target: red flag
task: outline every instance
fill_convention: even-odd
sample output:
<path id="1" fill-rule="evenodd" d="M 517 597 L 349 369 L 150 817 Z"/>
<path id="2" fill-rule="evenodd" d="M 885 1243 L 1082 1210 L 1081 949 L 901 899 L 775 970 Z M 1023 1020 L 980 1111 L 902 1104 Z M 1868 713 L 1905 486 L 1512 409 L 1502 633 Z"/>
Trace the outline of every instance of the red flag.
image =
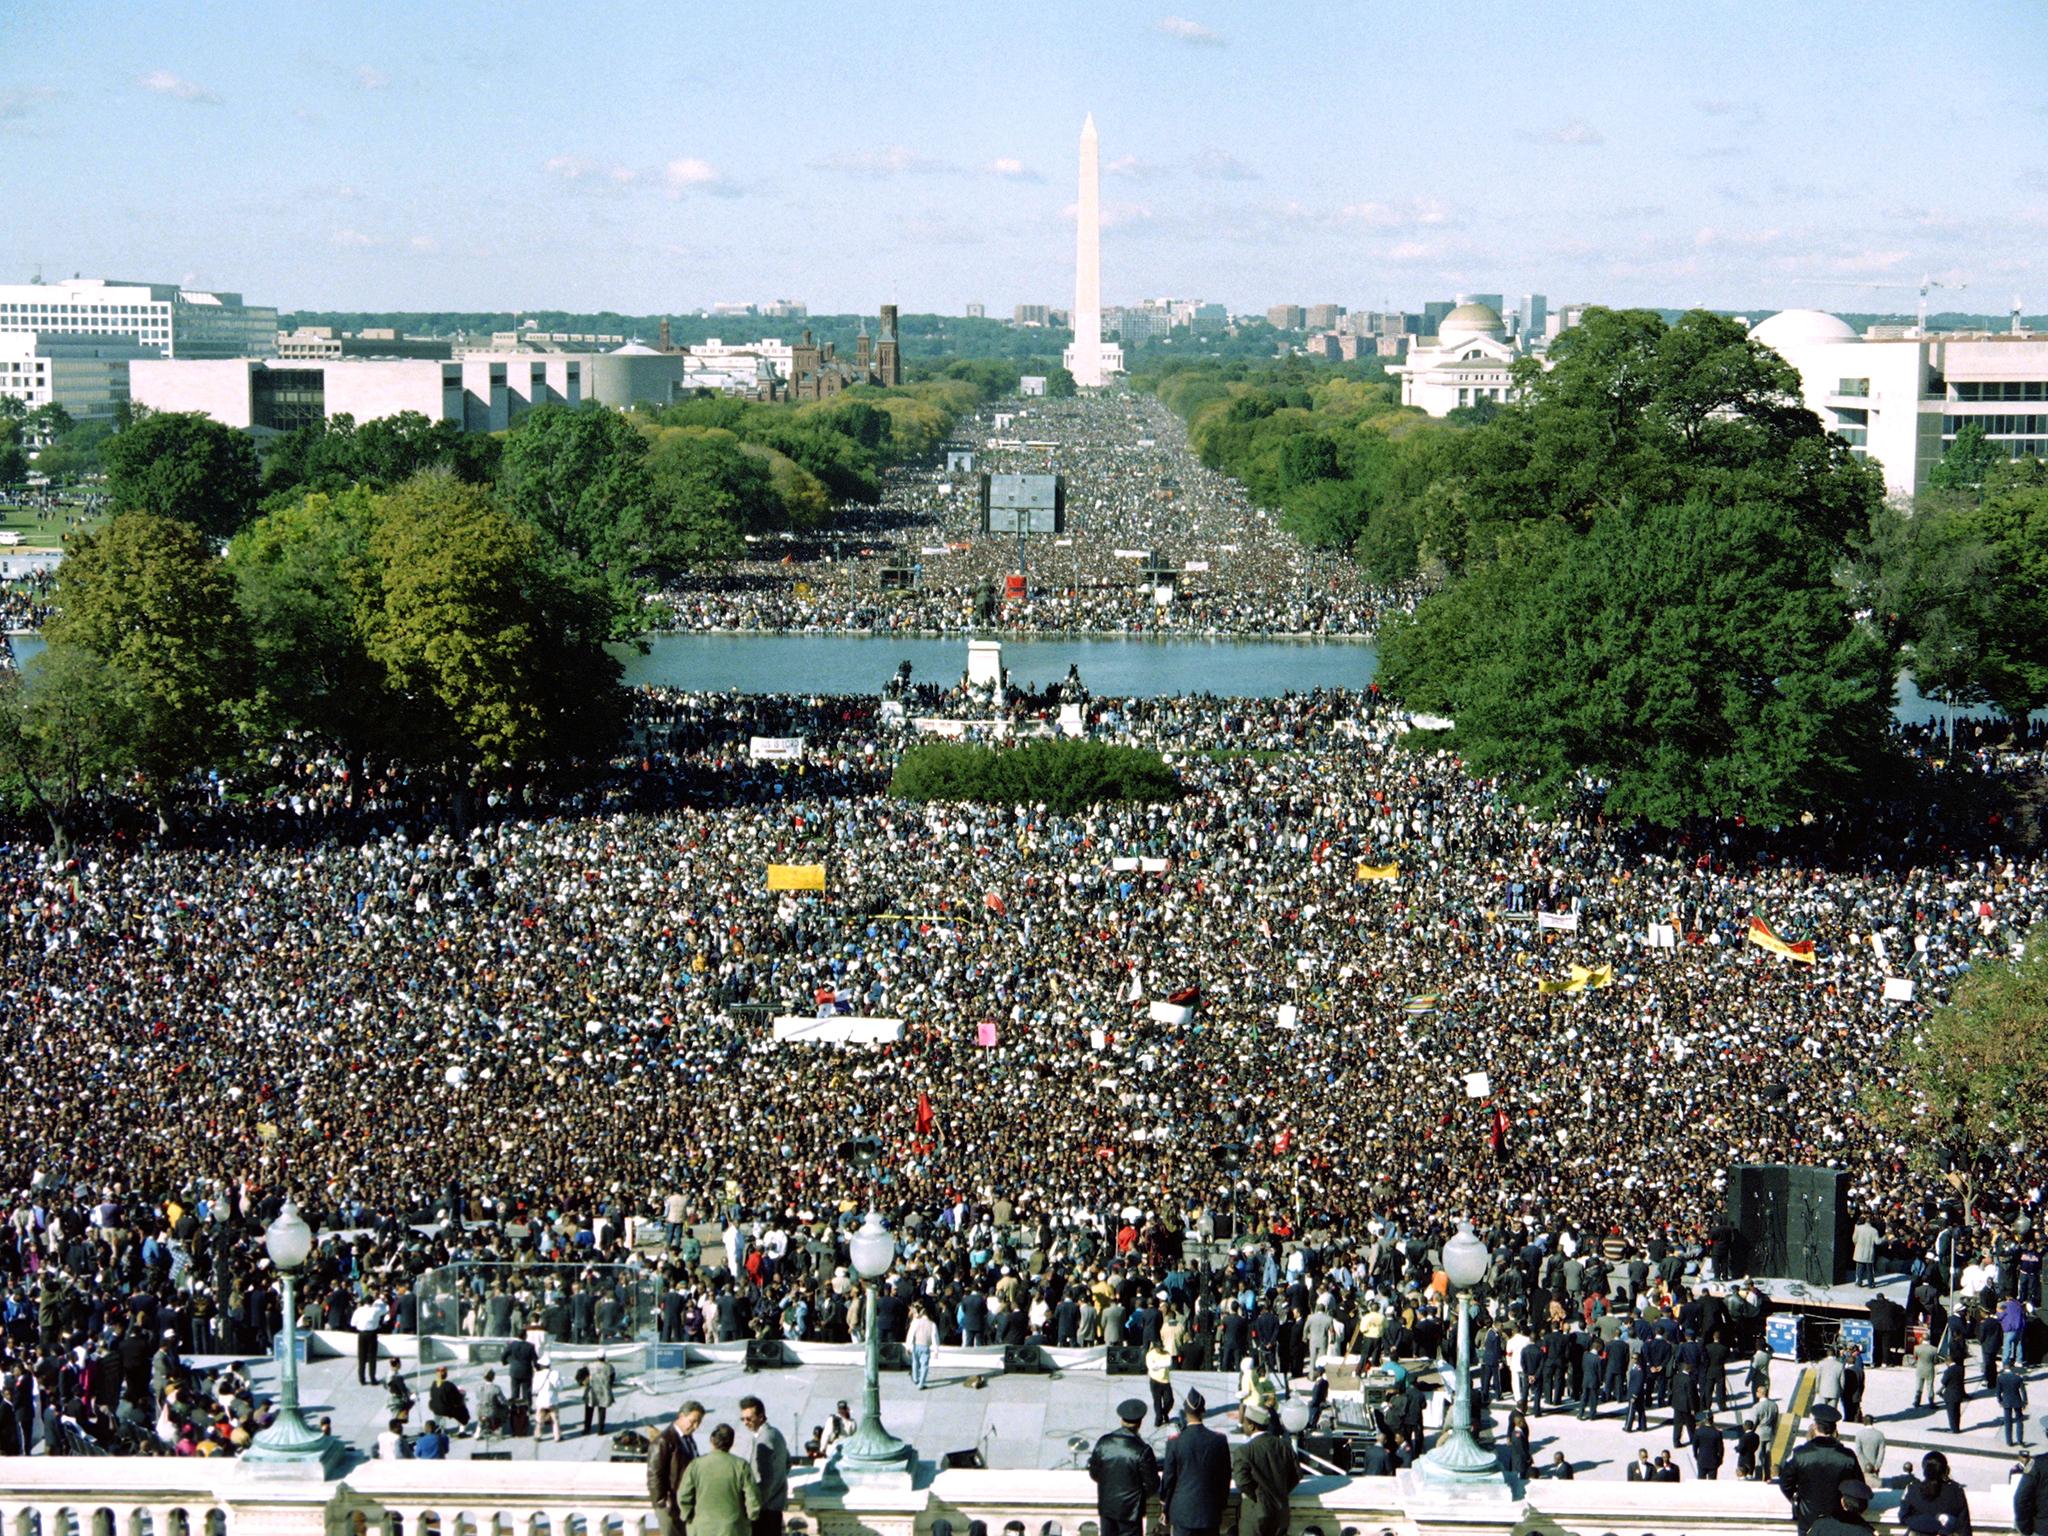
<path id="1" fill-rule="evenodd" d="M 1274 1149 L 1277 1154 L 1284 1155 L 1290 1151 L 1293 1139 L 1291 1129 L 1283 1129 L 1275 1140 Z"/>
<path id="2" fill-rule="evenodd" d="M 934 1112 L 927 1092 L 920 1091 L 916 1107 L 914 1127 L 917 1136 L 926 1137 L 932 1133 L 935 1121 Z"/>
<path id="3" fill-rule="evenodd" d="M 985 907 L 989 910 L 1001 914 L 1006 914 L 1007 908 L 1002 898 L 994 892 L 987 892 L 984 898 Z"/>
<path id="4" fill-rule="evenodd" d="M 1489 1140 L 1490 1149 L 1498 1154 L 1502 1150 L 1508 1131 L 1509 1122 L 1504 1110 L 1496 1104 L 1493 1112 Z"/>
<path id="5" fill-rule="evenodd" d="M 1177 990 L 1168 995 L 1168 1002 L 1176 1006 L 1198 1006 L 1200 1001 L 1200 989 L 1198 985 L 1191 985 Z"/>

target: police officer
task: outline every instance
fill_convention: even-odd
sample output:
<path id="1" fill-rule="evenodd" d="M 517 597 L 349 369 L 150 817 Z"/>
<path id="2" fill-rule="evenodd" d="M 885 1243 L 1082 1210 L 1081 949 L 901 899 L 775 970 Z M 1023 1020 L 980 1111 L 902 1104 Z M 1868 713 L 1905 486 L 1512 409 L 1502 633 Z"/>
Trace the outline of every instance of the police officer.
<path id="1" fill-rule="evenodd" d="M 1102 1536 L 1143 1536 L 1147 1500 L 1160 1489 L 1160 1470 L 1156 1454 L 1139 1433 L 1146 1414 L 1146 1403 L 1134 1398 L 1124 1400 L 1118 1407 L 1119 1427 L 1100 1438 L 1093 1449 L 1087 1468 L 1096 1486 Z"/>
<path id="2" fill-rule="evenodd" d="M 1808 1442 L 1786 1459 L 1778 1479 L 1780 1489 L 1793 1505 L 1793 1518 L 1800 1536 L 1811 1536 L 1818 1521 L 1840 1517 L 1841 1508 L 1840 1490 L 1845 1483 L 1862 1481 L 1862 1470 L 1854 1455 L 1835 1438 L 1840 1412 L 1830 1404 L 1820 1403 L 1811 1409 L 1812 1429 Z"/>
<path id="3" fill-rule="evenodd" d="M 1190 1389 L 1184 1400 L 1185 1429 L 1168 1442 L 1162 1461 L 1161 1503 L 1173 1536 L 1214 1536 L 1220 1529 L 1230 1490 L 1232 1472 L 1230 1447 L 1224 1435 L 1205 1427 L 1206 1402 L 1199 1390 Z"/>

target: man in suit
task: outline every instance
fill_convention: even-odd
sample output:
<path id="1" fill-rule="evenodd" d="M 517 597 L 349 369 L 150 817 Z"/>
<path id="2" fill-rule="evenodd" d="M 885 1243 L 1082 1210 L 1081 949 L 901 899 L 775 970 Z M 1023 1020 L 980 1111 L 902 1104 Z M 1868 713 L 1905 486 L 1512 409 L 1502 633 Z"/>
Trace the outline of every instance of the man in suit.
<path id="1" fill-rule="evenodd" d="M 656 1515 L 660 1536 L 683 1536 L 684 1524 L 679 1509 L 679 1493 L 689 1465 L 697 1458 L 694 1434 L 703 1417 L 703 1406 L 692 1399 L 681 1404 L 672 1423 L 664 1428 L 650 1447 L 647 1465 L 648 1493 Z"/>
<path id="2" fill-rule="evenodd" d="M 1646 1449 L 1639 1449 L 1636 1460 L 1628 1464 L 1626 1476 L 1626 1480 L 1632 1482 L 1648 1482 L 1654 1480 L 1654 1467 L 1650 1460 L 1650 1452 Z"/>
<path id="3" fill-rule="evenodd" d="M 1125 1399 L 1118 1407 L 1119 1427 L 1100 1438 L 1091 1452 L 1087 1470 L 1097 1486 L 1098 1514 L 1102 1536 L 1143 1536 L 1147 1500 L 1160 1488 L 1160 1466 L 1155 1453 L 1139 1432 L 1145 1418 L 1146 1406 L 1140 1399 Z"/>
<path id="4" fill-rule="evenodd" d="M 1383 1432 L 1379 1437 L 1366 1443 L 1353 1452 L 1352 1475 L 1361 1477 L 1394 1476 L 1398 1466 L 1391 1437 Z"/>
<path id="5" fill-rule="evenodd" d="M 1967 1368 L 1964 1360 L 1959 1357 L 1950 1359 L 1944 1368 L 1940 1385 L 1941 1400 L 1948 1419 L 1948 1433 L 1960 1433 L 1962 1407 L 1967 1395 Z"/>
<path id="6" fill-rule="evenodd" d="M 709 1452 L 689 1462 L 675 1496 L 677 1514 L 689 1536 L 749 1536 L 761 1512 L 759 1491 L 754 1471 L 748 1463 L 731 1453 L 736 1435 L 731 1425 L 720 1423 L 711 1431 Z"/>
<path id="7" fill-rule="evenodd" d="M 504 1346 L 502 1359 L 506 1367 L 510 1402 L 515 1409 L 531 1404 L 534 1373 L 538 1363 L 538 1355 L 532 1343 L 524 1337 L 515 1337 Z"/>
<path id="8" fill-rule="evenodd" d="M 1206 1403 L 1201 1391 L 1191 1388 L 1183 1401 L 1184 1429 L 1167 1444 L 1161 1463 L 1160 1502 L 1173 1536 L 1217 1536 L 1227 1502 L 1232 1473 L 1230 1449 L 1225 1437 L 1205 1425 Z"/>
<path id="9" fill-rule="evenodd" d="M 2027 1406 L 2027 1393 L 2024 1379 L 2013 1365 L 2005 1365 L 1997 1378 L 1996 1393 L 2003 1415 L 2003 1426 L 2006 1445 L 2010 1447 L 2024 1446 L 2025 1437 L 2024 1417 Z"/>
<path id="10" fill-rule="evenodd" d="M 1275 1428 L 1272 1413 L 1262 1405 L 1254 1404 L 1244 1409 L 1242 1419 L 1255 1436 L 1233 1452 L 1233 1474 L 1242 1499 L 1237 1536 L 1285 1536 L 1289 1529 L 1291 1492 L 1301 1479 L 1300 1466 L 1290 1441 Z"/>
<path id="11" fill-rule="evenodd" d="M 1693 1445 L 1696 1474 L 1701 1480 L 1715 1480 L 1725 1457 L 1725 1440 L 1722 1430 L 1714 1423 L 1710 1410 L 1700 1420 L 1694 1431 Z"/>

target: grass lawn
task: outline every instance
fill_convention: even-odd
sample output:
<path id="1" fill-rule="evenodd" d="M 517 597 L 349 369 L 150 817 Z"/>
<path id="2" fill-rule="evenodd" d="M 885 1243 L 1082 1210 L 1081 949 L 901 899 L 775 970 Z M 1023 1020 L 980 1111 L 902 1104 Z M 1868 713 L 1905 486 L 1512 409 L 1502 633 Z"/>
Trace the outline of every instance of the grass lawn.
<path id="1" fill-rule="evenodd" d="M 63 548 L 63 536 L 67 530 L 67 514 L 76 515 L 76 508 L 25 507 L 0 498 L 0 531 L 20 533 L 21 537 L 20 549 L 45 548 Z M 91 531 L 104 521 L 104 514 L 96 514 L 81 528 L 75 527 L 70 531 Z"/>

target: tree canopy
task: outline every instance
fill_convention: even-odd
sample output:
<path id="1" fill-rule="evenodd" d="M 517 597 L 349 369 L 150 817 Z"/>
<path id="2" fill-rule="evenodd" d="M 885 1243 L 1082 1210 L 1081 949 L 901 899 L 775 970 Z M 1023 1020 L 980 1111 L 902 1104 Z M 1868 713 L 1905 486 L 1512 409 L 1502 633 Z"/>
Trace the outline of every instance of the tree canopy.
<path id="1" fill-rule="evenodd" d="M 1669 326 L 1653 313 L 1594 310 L 1558 344 L 1555 370 L 1520 364 L 1521 399 L 1458 441 L 1464 484 L 1424 516 L 1458 575 L 1443 591 L 1382 633 L 1382 683 L 1407 706 L 1450 715 L 1476 771 L 1501 777 L 1541 806 L 1555 806 L 1596 785 L 1613 813 L 1669 825 L 1697 817 L 1791 818 L 1845 793 L 1883 757 L 1895 654 L 1879 627 L 1860 622 L 1841 574 L 1880 500 L 1879 478 L 1796 402 L 1796 376 L 1731 321 L 1697 312 Z"/>
<path id="2" fill-rule="evenodd" d="M 198 413 L 153 413 L 140 418 L 105 442 L 102 450 L 110 509 L 114 512 L 147 512 L 185 522 L 213 539 L 228 539 L 255 513 L 260 491 L 260 468 L 250 436 Z"/>

